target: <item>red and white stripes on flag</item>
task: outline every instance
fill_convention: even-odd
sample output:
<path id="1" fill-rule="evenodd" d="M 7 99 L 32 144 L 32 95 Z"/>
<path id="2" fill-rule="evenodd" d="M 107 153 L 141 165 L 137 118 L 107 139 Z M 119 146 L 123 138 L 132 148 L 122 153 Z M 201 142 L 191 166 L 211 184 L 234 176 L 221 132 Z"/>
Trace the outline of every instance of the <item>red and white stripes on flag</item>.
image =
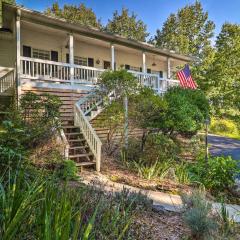
<path id="1" fill-rule="evenodd" d="M 196 89 L 197 88 L 197 84 L 195 82 L 192 78 L 191 73 L 189 67 L 189 65 L 185 65 L 184 69 L 180 71 L 177 72 L 177 76 L 180 82 L 180 86 L 184 88 Z"/>

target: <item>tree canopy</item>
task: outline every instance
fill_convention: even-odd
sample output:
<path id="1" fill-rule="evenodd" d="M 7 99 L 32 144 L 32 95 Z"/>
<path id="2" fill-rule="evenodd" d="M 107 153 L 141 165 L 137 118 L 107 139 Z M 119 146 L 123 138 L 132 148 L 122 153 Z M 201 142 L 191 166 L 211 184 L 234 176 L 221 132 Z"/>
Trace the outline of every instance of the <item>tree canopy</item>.
<path id="1" fill-rule="evenodd" d="M 122 12 L 120 13 L 117 11 L 114 12 L 111 20 L 108 20 L 108 22 L 105 29 L 107 32 L 112 32 L 110 33 L 118 34 L 127 38 L 140 41 L 146 41 L 146 37 L 150 34 L 147 31 L 147 27 L 142 20 L 138 19 L 137 20 L 137 15 L 133 12 L 130 14 L 128 9 L 124 8 L 122 8 Z"/>
<path id="2" fill-rule="evenodd" d="M 158 29 L 155 36 L 152 40 L 158 47 L 176 51 L 178 53 L 191 55 L 196 57 L 196 61 L 194 61 L 192 71 L 194 78 L 198 83 L 201 89 L 207 90 L 207 79 L 206 72 L 209 66 L 213 60 L 214 54 L 214 49 L 211 44 L 211 40 L 214 35 L 215 24 L 208 17 L 208 12 L 205 12 L 200 2 L 196 1 L 194 4 L 185 6 L 184 8 L 178 10 L 177 14 L 171 14 L 168 18 L 163 25 L 162 30 Z"/>
<path id="3" fill-rule="evenodd" d="M 214 106 L 219 109 L 222 108 L 226 110 L 231 107 L 240 110 L 240 99 L 239 95 L 240 89 L 240 41 L 240 24 L 235 24 L 225 23 L 222 27 L 221 31 L 217 38 L 216 43 L 216 52 L 214 60 L 211 66 L 208 71 L 209 81 L 209 85 L 211 90 L 209 95 L 212 100 Z"/>
<path id="4" fill-rule="evenodd" d="M 200 2 L 196 1 L 193 5 L 188 5 L 181 9 L 175 14 L 171 14 L 165 22 L 161 30 L 158 29 L 155 37 L 156 45 L 160 47 L 165 48 L 176 51 L 183 54 L 190 54 L 198 56 L 205 47 L 210 46 L 213 35 L 213 31 L 215 27 L 214 23 L 208 19 L 208 13 L 204 11 Z"/>
<path id="5" fill-rule="evenodd" d="M 66 19 L 71 22 L 75 23 L 79 23 L 83 25 L 97 28 L 101 28 L 101 24 L 100 20 L 97 19 L 96 15 L 91 8 L 87 8 L 82 2 L 79 6 L 74 5 L 70 5 L 66 4 L 61 9 L 58 3 L 53 3 L 53 4 L 50 8 L 46 9 L 45 13 L 49 15 L 54 15 L 52 16 L 60 17 Z"/>

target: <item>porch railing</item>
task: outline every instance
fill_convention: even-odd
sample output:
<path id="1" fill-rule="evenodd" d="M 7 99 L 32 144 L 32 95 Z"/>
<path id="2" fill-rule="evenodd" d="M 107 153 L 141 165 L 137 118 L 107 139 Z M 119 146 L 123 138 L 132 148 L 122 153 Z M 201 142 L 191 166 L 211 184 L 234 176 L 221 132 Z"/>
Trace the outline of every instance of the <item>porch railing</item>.
<path id="1" fill-rule="evenodd" d="M 70 75 L 70 71 L 71 65 L 67 63 L 57 62 L 25 57 L 21 57 L 21 75 L 26 78 L 35 79 L 42 81 L 46 81 L 53 82 L 61 84 L 85 84 L 94 85 L 97 83 L 99 76 L 106 70 L 97 68 L 78 65 L 73 65 L 74 70 L 73 72 L 73 76 Z M 160 94 L 165 92 L 171 87 L 179 84 L 179 81 L 175 80 L 165 79 L 161 78 L 156 74 L 152 74 L 133 71 L 128 70 L 137 78 L 139 84 L 149 87 L 153 89 Z"/>
<path id="2" fill-rule="evenodd" d="M 13 87 L 15 82 L 15 73 L 14 69 L 12 70 L 11 70 L 7 73 L 1 77 L 0 78 L 0 93 L 4 93 L 5 92 L 9 89 Z"/>
<path id="3" fill-rule="evenodd" d="M 55 82 L 65 84 L 71 84 L 69 83 L 78 84 L 86 83 L 95 84 L 99 76 L 104 70 L 96 68 L 84 66 L 77 65 L 73 65 L 74 71 L 74 75 L 71 77 L 70 72 L 71 65 L 67 63 L 57 62 L 39 59 L 25 57 L 21 57 L 21 73 L 22 77 L 47 81 Z"/>

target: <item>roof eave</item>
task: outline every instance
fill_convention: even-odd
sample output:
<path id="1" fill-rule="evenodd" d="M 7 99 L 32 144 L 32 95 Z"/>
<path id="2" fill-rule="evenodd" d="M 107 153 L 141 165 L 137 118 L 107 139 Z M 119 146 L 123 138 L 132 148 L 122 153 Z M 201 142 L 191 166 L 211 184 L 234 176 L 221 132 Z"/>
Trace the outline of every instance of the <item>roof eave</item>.
<path id="1" fill-rule="evenodd" d="M 26 20 L 32 22 L 38 23 L 44 25 L 49 26 L 70 32 L 77 33 L 86 36 L 122 45 L 144 51 L 165 56 L 183 61 L 190 62 L 194 60 L 194 57 L 184 55 L 170 52 L 170 51 L 157 48 L 150 44 L 133 40 L 128 39 L 118 35 L 105 32 L 103 32 L 95 28 L 83 26 L 79 24 L 69 22 L 64 19 L 59 18 L 52 16 L 48 16 L 42 13 L 35 11 L 16 5 L 4 3 L 4 6 L 12 10 L 21 10 L 21 17 Z"/>

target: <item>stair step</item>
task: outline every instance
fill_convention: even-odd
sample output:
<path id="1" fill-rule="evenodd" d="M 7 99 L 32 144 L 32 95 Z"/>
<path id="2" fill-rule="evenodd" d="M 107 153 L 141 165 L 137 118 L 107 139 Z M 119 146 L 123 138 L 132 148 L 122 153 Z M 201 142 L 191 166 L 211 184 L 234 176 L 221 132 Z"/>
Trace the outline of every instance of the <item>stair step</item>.
<path id="1" fill-rule="evenodd" d="M 78 132 L 65 133 L 66 136 L 71 136 L 82 135 L 82 133 L 80 131 Z"/>
<path id="2" fill-rule="evenodd" d="M 83 142 L 87 140 L 83 139 L 70 139 L 67 141 L 72 142 Z"/>
<path id="3" fill-rule="evenodd" d="M 61 127 L 64 129 L 75 129 L 76 127 L 76 129 L 80 127 L 78 127 L 73 125 L 66 125 Z"/>
<path id="4" fill-rule="evenodd" d="M 85 154 L 80 154 L 70 155 L 69 158 L 83 157 L 93 156 L 93 154 L 91 153 L 83 153 Z"/>
<path id="5" fill-rule="evenodd" d="M 95 165 L 97 163 L 94 161 L 92 162 L 84 162 L 76 163 L 77 168 L 78 167 L 87 166 Z"/>
<path id="6" fill-rule="evenodd" d="M 82 149 L 88 148 L 90 147 L 86 145 L 84 146 L 74 146 L 69 148 L 69 150 L 73 150 Z"/>

